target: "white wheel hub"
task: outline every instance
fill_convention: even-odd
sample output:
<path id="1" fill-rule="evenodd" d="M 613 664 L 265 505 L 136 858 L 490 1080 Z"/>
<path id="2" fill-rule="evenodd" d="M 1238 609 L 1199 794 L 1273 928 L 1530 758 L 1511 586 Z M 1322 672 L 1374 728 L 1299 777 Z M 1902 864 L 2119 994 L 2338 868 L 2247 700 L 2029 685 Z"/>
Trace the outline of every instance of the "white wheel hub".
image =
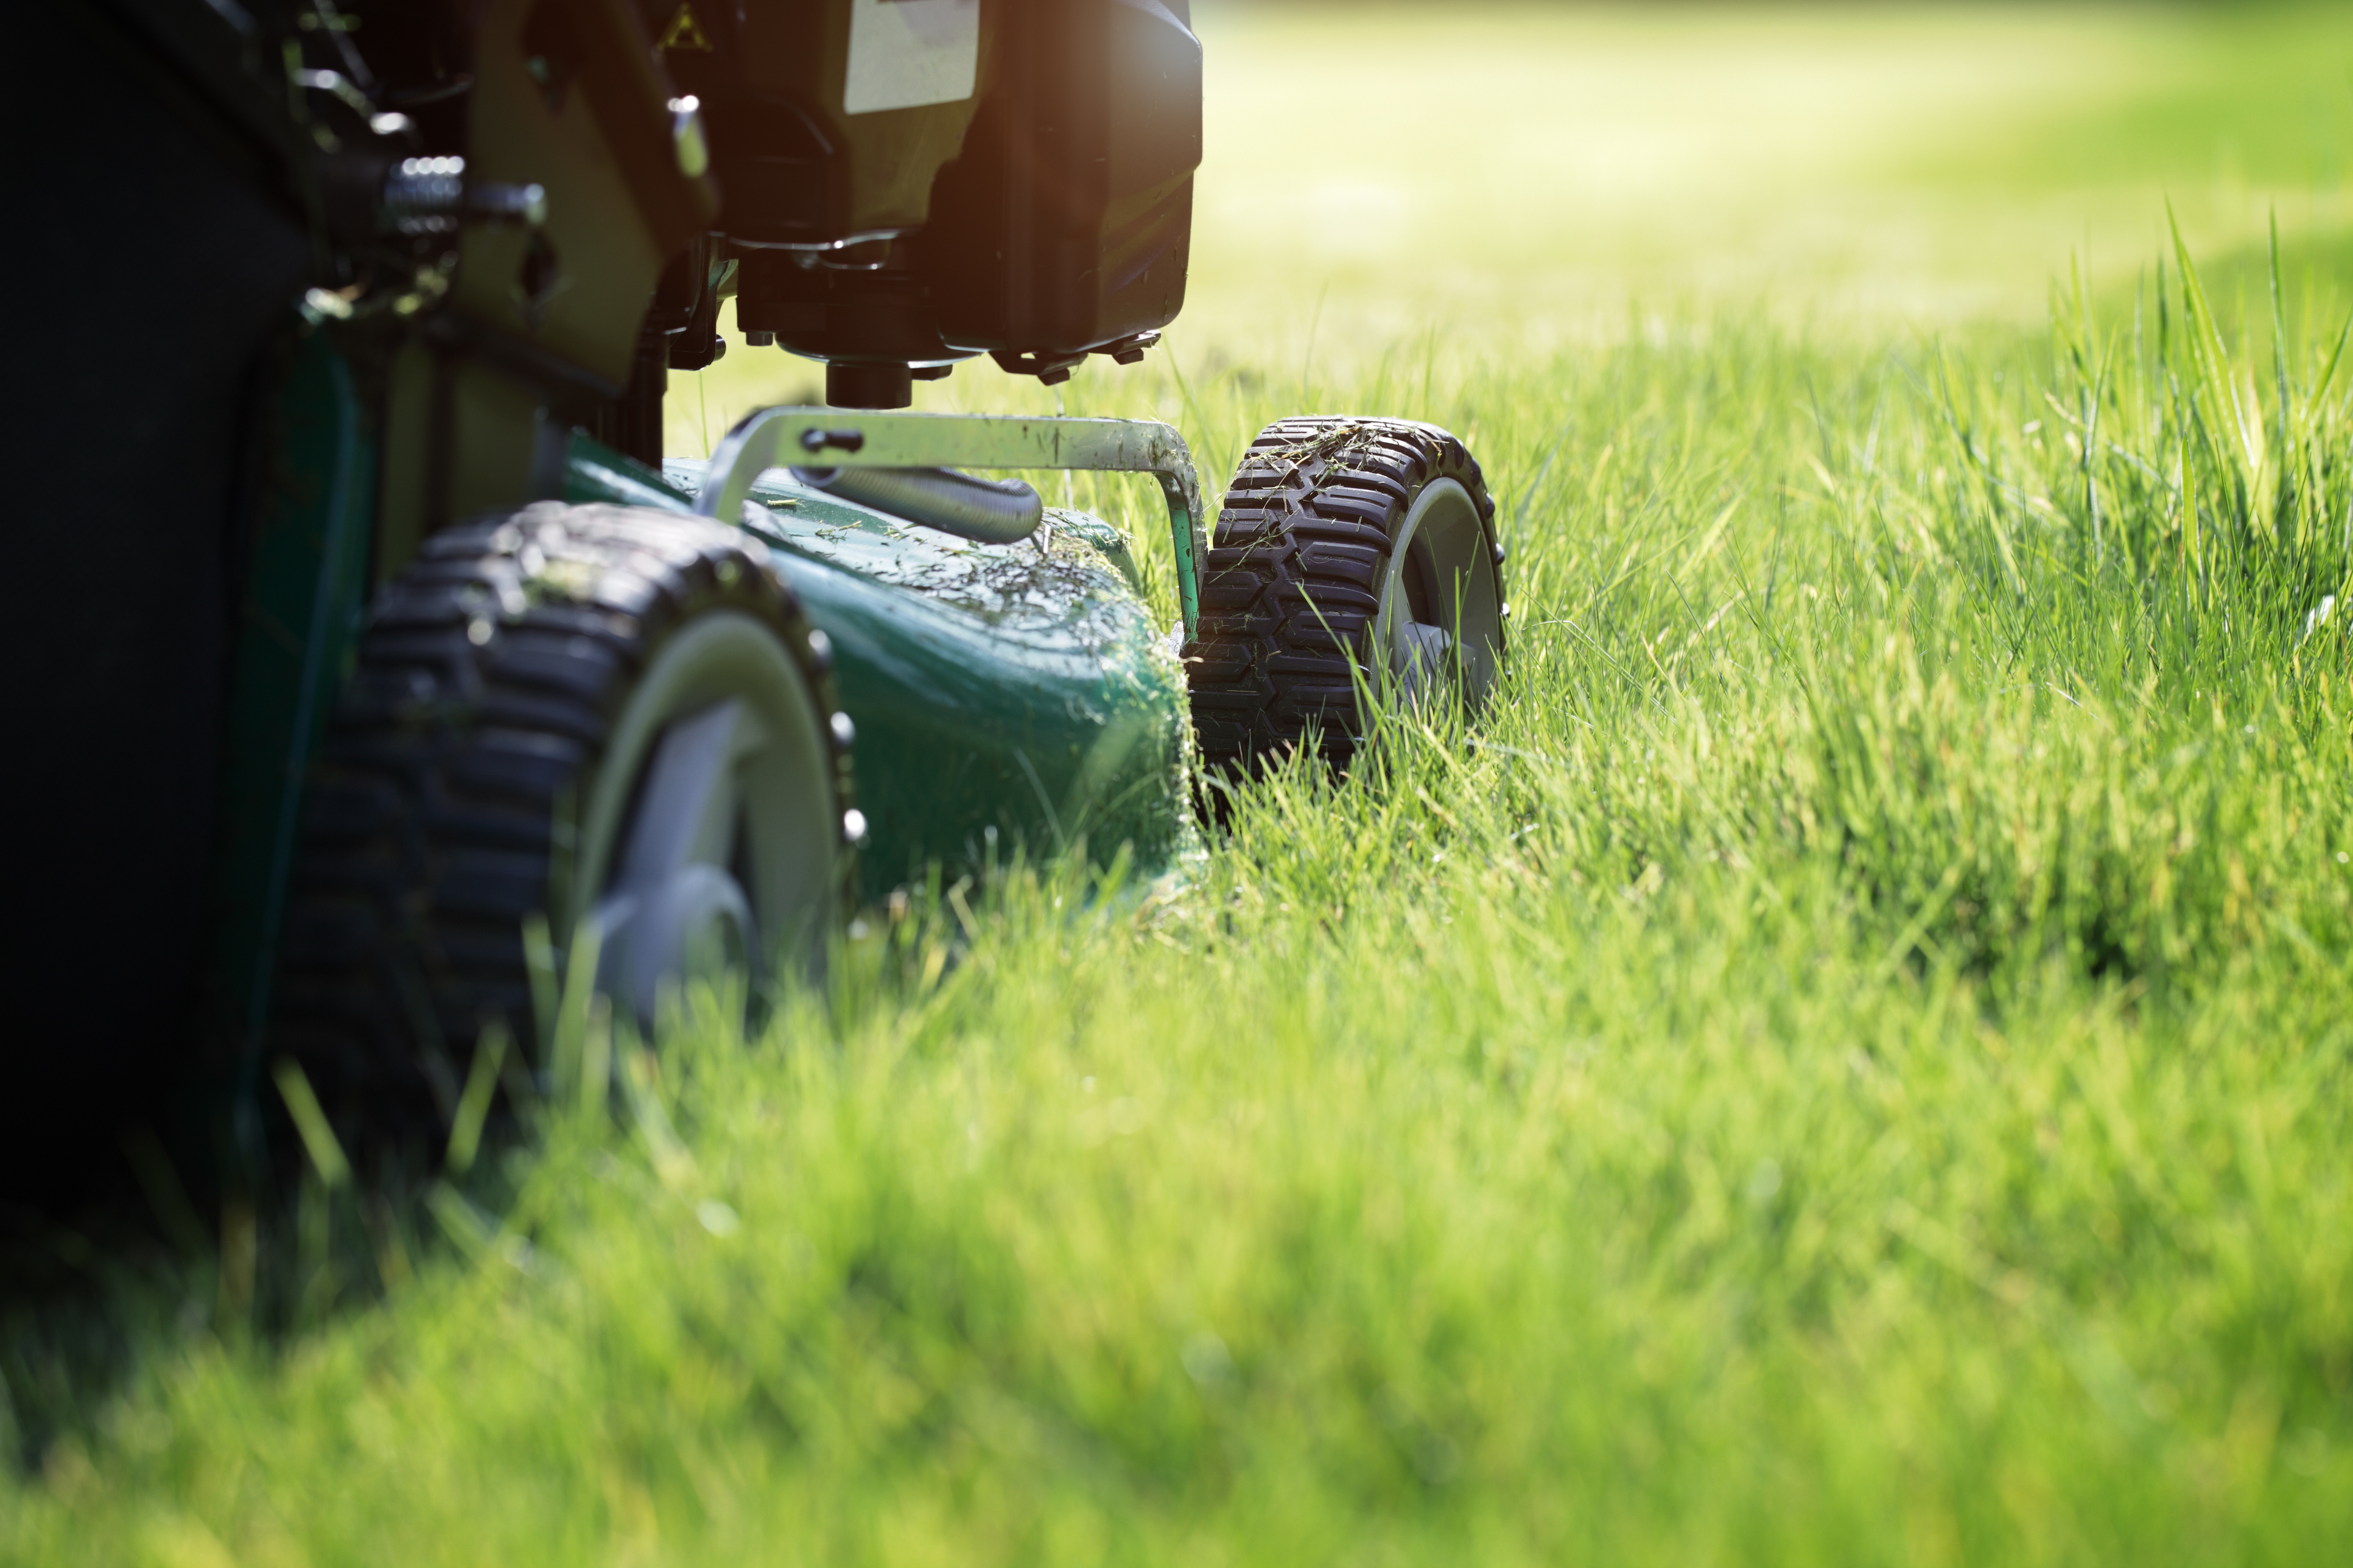
<path id="1" fill-rule="evenodd" d="M 597 986 L 649 1025 L 664 984 L 738 967 L 756 977 L 776 966 L 818 962 L 835 903 L 841 827 L 825 728 L 802 677 L 771 631 L 749 616 L 725 610 L 704 616 L 675 636 L 655 655 L 617 723 L 582 816 L 574 898 L 577 920 L 600 933 Z"/>
<path id="2" fill-rule="evenodd" d="M 1483 699 L 1498 675 L 1502 609 L 1496 573 L 1476 505 L 1461 483 L 1442 478 L 1423 487 L 1394 537 L 1376 623 L 1376 646 L 1386 650 L 1388 672 L 1406 703 L 1416 703 L 1448 682 L 1457 682 L 1464 697 L 1474 706 Z"/>

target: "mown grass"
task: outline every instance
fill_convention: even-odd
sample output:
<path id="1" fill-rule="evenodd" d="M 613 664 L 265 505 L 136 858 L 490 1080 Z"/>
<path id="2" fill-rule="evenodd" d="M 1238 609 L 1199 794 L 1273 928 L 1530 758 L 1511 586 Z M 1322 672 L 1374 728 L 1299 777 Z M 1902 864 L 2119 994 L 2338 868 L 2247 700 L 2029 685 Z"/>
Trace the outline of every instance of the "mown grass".
<path id="1" fill-rule="evenodd" d="M 0 1559 L 142 1562 L 2311 1562 L 2353 1533 L 2353 368 L 2337 356 L 2353 297 L 2337 237 L 2315 233 L 2298 260 L 2172 250 L 2057 294 L 2047 326 L 1810 333 L 1699 303 L 1605 342 L 1534 354 L 1500 337 L 1366 356 L 1317 401 L 1440 420 L 1471 438 L 1503 499 L 1514 614 L 1511 675 L 1486 714 L 1398 713 L 1345 784 L 1296 770 L 1248 792 L 1187 890 L 1149 898 L 1054 862 L 871 919 L 828 995 L 799 998 L 751 1042 L 698 1014 L 640 1057 L 621 1040 L 610 1103 L 569 1096 L 430 1204 L 380 1205 L 315 1178 L 262 1247 L 259 1303 L 209 1241 L 170 1266 L 123 1258 L 81 1318 L 15 1312 L 0 1346 L 26 1471 L 0 1479 Z M 1227 369 L 1153 384 L 1212 473 L 1314 374 L 1233 344 Z M 90 1384 L 59 1350 L 96 1325 L 121 1352 Z"/>

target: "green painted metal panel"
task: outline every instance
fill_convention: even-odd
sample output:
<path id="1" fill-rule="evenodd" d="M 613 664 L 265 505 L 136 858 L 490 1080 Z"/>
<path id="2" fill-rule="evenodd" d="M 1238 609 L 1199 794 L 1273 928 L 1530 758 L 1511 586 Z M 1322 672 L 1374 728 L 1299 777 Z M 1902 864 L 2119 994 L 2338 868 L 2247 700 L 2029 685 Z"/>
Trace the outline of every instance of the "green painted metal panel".
<path id="1" fill-rule="evenodd" d="M 834 646 L 839 697 L 859 730 L 854 753 L 859 800 L 871 829 L 862 862 L 866 894 L 876 899 L 939 864 L 950 878 L 971 870 L 1021 844 L 1040 853 L 1082 841 L 1099 862 L 1128 845 L 1139 869 L 1160 870 L 1198 847 L 1189 787 L 1190 737 L 1183 671 L 1169 637 L 1151 623 L 1124 535 L 1087 514 L 1050 510 L 1037 537 L 1008 546 L 971 543 L 788 482 L 779 470 L 754 488 L 757 521 L 744 524 L 777 549 L 788 578 Z M 566 499 L 684 507 L 702 483 L 702 465 L 674 462 L 659 475 L 584 438 L 575 438 Z"/>

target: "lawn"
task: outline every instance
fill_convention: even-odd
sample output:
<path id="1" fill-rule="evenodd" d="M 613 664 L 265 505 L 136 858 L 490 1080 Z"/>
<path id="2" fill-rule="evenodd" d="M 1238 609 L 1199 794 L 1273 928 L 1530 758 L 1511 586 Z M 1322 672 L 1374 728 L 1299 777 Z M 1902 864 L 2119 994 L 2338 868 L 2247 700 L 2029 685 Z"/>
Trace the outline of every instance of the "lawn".
<path id="1" fill-rule="evenodd" d="M 1503 500 L 1514 641 L 1507 682 L 1482 715 L 1395 714 L 1345 784 L 1294 770 L 1246 792 L 1187 885 L 1148 892 L 1072 862 L 1013 867 L 955 899 L 871 912 L 835 977 L 746 1042 L 702 1013 L 622 1065 L 611 1107 L 567 1100 L 423 1200 L 311 1178 L 252 1258 L 189 1227 L 185 1255 L 55 1238 L 90 1282 L 72 1308 L 0 1306 L 0 1419 L 24 1465 L 0 1473 L 0 1560 L 15 1563 L 2313 1563 L 2353 1540 L 2353 26 L 2339 9 L 1746 6 L 1732 10 L 1203 9 L 1211 79 L 1192 305 L 1145 367 L 1085 369 L 1060 395 L 965 369 L 927 405 L 1151 415 L 1179 424 L 1213 477 L 1266 418 L 1313 408 L 1427 416 L 1470 439 Z M 709 374 L 673 379 L 672 449 L 700 450 L 735 412 L 814 387 L 805 367 L 741 346 Z M 1106 515 L 1142 525 L 1145 497 L 1104 486 Z"/>

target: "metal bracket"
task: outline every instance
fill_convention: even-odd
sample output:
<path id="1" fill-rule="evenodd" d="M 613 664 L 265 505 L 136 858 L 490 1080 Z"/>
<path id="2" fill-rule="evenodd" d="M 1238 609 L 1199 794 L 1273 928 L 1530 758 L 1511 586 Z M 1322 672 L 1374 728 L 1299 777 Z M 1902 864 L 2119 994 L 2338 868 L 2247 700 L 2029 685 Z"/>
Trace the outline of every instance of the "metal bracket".
<path id="1" fill-rule="evenodd" d="M 1158 481 L 1168 508 L 1181 612 L 1187 637 L 1194 635 L 1198 618 L 1198 577 L 1208 552 L 1205 513 L 1188 449 L 1177 431 L 1159 422 L 1080 418 L 1039 418 L 918 413 L 855 413 L 838 408 L 774 407 L 755 412 L 738 422 L 714 451 L 695 510 L 703 515 L 732 521 L 739 520 L 754 483 L 768 469 L 789 467 L 941 468 L 1151 473 Z"/>

